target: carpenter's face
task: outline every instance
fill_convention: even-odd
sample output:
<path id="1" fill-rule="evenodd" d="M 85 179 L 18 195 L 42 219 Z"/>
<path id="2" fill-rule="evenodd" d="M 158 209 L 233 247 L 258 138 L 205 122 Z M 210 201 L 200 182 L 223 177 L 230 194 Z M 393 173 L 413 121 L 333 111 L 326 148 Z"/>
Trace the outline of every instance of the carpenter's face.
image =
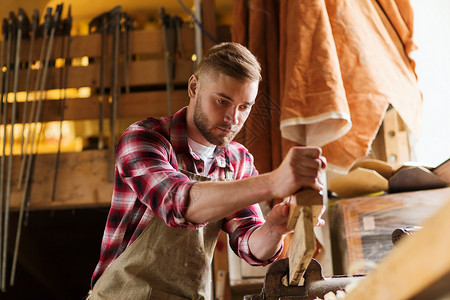
<path id="1" fill-rule="evenodd" d="M 247 118 L 255 101 L 258 89 L 258 82 L 244 82 L 218 72 L 214 79 L 202 79 L 197 82 L 197 87 L 195 95 L 191 99 L 194 103 L 194 113 L 193 120 L 196 128 L 201 135 L 200 139 L 203 138 L 200 142 L 206 145 L 214 145 L 223 146 L 231 142 L 241 129 Z"/>

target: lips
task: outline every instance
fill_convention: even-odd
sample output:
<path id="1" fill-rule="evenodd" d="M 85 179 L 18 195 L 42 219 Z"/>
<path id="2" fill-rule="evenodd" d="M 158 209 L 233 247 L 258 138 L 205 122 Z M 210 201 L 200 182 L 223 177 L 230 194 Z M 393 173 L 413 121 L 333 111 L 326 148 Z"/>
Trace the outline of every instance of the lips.
<path id="1" fill-rule="evenodd" d="M 221 124 L 216 124 L 217 128 L 221 130 L 221 131 L 232 132 L 233 125 L 225 123 Z"/>
<path id="2" fill-rule="evenodd" d="M 232 133 L 234 132 L 230 129 L 232 128 L 217 127 L 219 130 L 225 133 L 230 134 L 228 133 Z"/>

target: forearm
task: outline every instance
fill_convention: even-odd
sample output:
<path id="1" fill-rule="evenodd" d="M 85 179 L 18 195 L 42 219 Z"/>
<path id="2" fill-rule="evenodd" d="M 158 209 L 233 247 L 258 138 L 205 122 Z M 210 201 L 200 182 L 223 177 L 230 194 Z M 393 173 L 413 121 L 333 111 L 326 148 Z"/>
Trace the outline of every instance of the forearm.
<path id="1" fill-rule="evenodd" d="M 251 235 L 249 239 L 249 247 L 252 254 L 258 259 L 262 261 L 268 260 L 274 256 L 280 249 L 283 243 L 284 237 L 286 235 L 277 232 L 273 230 L 266 223 L 254 231 Z"/>
<path id="2" fill-rule="evenodd" d="M 269 173 L 244 179 L 234 181 L 216 182 L 199 182 L 193 185 L 189 193 L 189 202 L 187 210 L 185 214 L 185 219 L 193 223 L 203 223 L 211 221 L 216 221 L 252 204 L 277 198 L 282 198 L 291 195 L 297 191 L 302 187 L 307 186 L 319 190 L 323 187 L 318 177 L 318 173 L 326 167 L 326 160 L 322 157 L 320 148 L 292 148 L 287 155 L 280 166 L 275 170 Z"/>
<path id="3" fill-rule="evenodd" d="M 250 205 L 264 201 L 269 200 L 273 198 L 270 187 L 270 174 L 261 175 L 240 180 L 232 181 L 210 182 L 198 182 L 192 186 L 189 195 L 190 199 L 188 208 L 184 218 L 193 223 L 201 223 L 219 220 L 230 215 L 238 210 L 242 209 Z"/>

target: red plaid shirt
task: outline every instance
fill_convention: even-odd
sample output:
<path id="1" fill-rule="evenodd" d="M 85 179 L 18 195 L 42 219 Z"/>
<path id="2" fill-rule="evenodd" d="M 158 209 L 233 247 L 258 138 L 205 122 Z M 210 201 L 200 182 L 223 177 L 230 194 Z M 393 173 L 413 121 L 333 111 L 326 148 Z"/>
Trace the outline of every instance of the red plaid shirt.
<path id="1" fill-rule="evenodd" d="M 160 217 L 168 226 L 184 228 L 199 228 L 207 224 L 194 224 L 187 221 L 184 217 L 187 210 L 189 191 L 194 182 L 178 171 L 176 153 L 182 154 L 182 168 L 188 171 L 199 174 L 203 166 L 203 162 L 190 150 L 187 139 L 186 116 L 186 108 L 183 108 L 173 116 L 159 119 L 149 118 L 132 124 L 123 134 L 117 145 L 115 175 L 115 183 L 110 211 L 108 216 L 101 247 L 100 259 L 93 274 L 91 283 L 92 287 L 105 270 L 142 232 L 153 217 Z M 222 229 L 229 234 L 231 248 L 240 257 L 252 265 L 265 265 L 275 260 L 280 255 L 281 249 L 272 259 L 265 261 L 261 261 L 254 257 L 249 249 L 248 242 L 250 236 L 253 231 L 265 222 L 259 205 L 252 205 L 225 218 Z M 224 147 L 216 147 L 215 154 L 215 159 L 207 177 L 224 180 L 227 167 L 233 174 L 233 179 L 241 179 L 259 174 L 253 164 L 253 158 L 243 146 L 236 142 L 232 142 Z"/>

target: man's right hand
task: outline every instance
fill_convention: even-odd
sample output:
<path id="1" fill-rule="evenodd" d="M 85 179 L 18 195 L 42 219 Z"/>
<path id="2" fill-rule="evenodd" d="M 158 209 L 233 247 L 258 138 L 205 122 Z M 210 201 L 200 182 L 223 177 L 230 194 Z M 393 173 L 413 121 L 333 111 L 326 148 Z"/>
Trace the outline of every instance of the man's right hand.
<path id="1" fill-rule="evenodd" d="M 281 164 L 277 169 L 270 173 L 271 179 L 270 181 L 272 194 L 276 198 L 283 198 L 295 193 L 303 187 L 310 187 L 316 190 L 321 191 L 323 188 L 324 184 L 320 179 L 325 177 L 320 174 L 324 172 L 327 164 L 325 157 L 323 157 L 321 148 L 317 147 L 301 147 L 297 146 L 291 148 Z"/>

